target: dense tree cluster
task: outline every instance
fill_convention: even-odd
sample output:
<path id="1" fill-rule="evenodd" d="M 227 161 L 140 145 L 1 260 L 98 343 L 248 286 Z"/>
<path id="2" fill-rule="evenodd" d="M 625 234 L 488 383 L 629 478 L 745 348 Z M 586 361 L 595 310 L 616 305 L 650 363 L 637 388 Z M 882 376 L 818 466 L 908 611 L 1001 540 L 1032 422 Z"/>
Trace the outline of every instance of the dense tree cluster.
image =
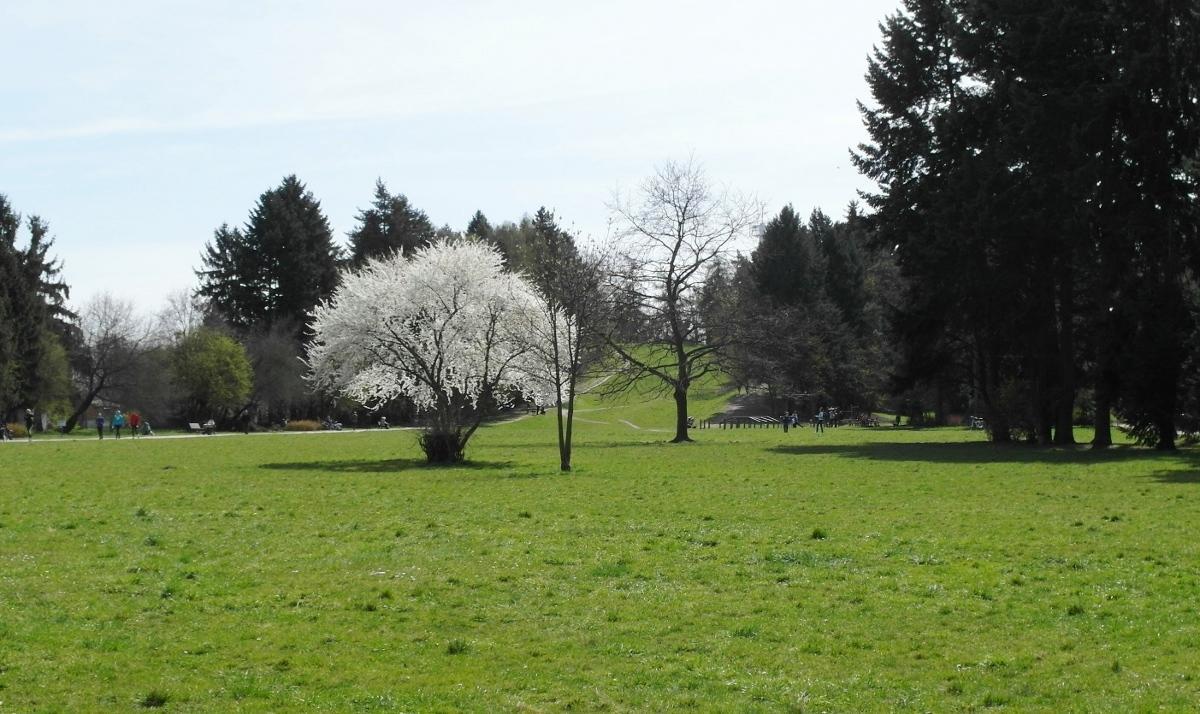
<path id="1" fill-rule="evenodd" d="M 813 410 L 822 405 L 838 405 L 846 409 L 870 409 L 880 405 L 885 394 L 889 352 L 888 312 L 897 284 L 894 264 L 889 253 L 873 247 L 867 222 L 852 204 L 845 220 L 836 223 L 818 209 L 805 221 L 788 205 L 764 226 L 758 243 L 749 257 L 719 264 L 710 272 L 701 304 L 706 340 L 729 343 L 726 363 L 735 383 L 744 388 L 764 386 L 781 409 Z"/>
<path id="2" fill-rule="evenodd" d="M 1080 395 L 1089 392 L 1098 445 L 1111 444 L 1109 414 L 1114 407 L 1144 441 L 1168 448 L 1174 446 L 1182 373 L 1193 323 L 1185 302 L 1197 263 L 1197 157 L 1200 151 L 1200 19 L 1193 2 L 1173 0 L 1103 3 L 1081 0 L 1042 2 L 969 2 L 965 0 L 906 0 L 902 11 L 887 19 L 867 76 L 875 103 L 862 109 L 872 139 L 855 154 L 857 165 L 880 186 L 868 199 L 881 245 L 893 247 L 907 284 L 896 328 L 903 353 L 901 376 L 912 382 L 956 383 L 987 417 L 993 438 L 1002 442 L 1022 433 L 1040 442 L 1070 443 Z"/>

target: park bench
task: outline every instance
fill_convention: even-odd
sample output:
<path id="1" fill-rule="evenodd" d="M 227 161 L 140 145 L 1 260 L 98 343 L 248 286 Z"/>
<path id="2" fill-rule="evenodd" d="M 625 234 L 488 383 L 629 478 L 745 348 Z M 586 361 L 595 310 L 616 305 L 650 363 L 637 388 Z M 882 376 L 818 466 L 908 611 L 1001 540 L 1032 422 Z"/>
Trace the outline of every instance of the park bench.
<path id="1" fill-rule="evenodd" d="M 206 435 L 211 435 L 214 430 L 210 427 L 205 427 L 198 423 L 192 422 L 188 422 L 188 431 L 195 433 L 202 433 Z"/>

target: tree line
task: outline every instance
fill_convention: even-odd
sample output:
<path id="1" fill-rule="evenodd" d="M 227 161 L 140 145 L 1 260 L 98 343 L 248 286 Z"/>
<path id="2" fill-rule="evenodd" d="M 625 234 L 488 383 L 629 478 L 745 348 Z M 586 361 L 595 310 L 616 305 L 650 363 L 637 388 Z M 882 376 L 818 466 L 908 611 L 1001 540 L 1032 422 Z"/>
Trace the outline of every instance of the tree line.
<path id="1" fill-rule="evenodd" d="M 761 203 L 711 182 L 696 162 L 665 162 L 641 184 L 610 202 L 613 229 L 607 244 L 583 248 L 549 209 L 496 225 L 479 211 L 462 230 L 440 226 L 380 180 L 342 248 L 315 196 L 293 175 L 261 194 L 242 225 L 221 224 L 203 249 L 195 290 L 175 296 L 153 322 L 140 324 L 118 300 L 96 299 L 72 316 L 44 220 L 22 218 L 0 201 L 0 334 L 0 407 L 65 402 L 72 424 L 92 400 L 119 401 L 136 397 L 175 417 L 211 416 L 227 423 L 272 424 L 296 415 L 358 415 L 360 403 L 341 390 L 314 389 L 306 360 L 313 340 L 311 315 L 335 295 L 339 282 L 386 259 L 410 259 L 433 246 L 467 239 L 484 245 L 547 300 L 549 349 L 572 355 L 552 380 L 573 395 L 582 368 L 607 375 L 604 392 L 650 380 L 675 399 L 675 441 L 689 441 L 688 391 L 709 374 L 724 373 L 740 388 L 765 391 L 783 411 L 832 404 L 864 411 L 889 407 L 917 422 L 945 423 L 953 413 L 983 416 L 993 440 L 1069 444 L 1079 423 L 1092 425 L 1097 448 L 1112 444 L 1113 417 L 1144 443 L 1168 450 L 1200 411 L 1197 201 L 1200 118 L 1200 17 L 1189 2 L 907 0 L 881 24 L 881 41 L 866 65 L 871 98 L 859 107 L 870 138 L 851 152 L 857 168 L 877 185 L 836 220 L 817 209 L 805 216 L 789 205 L 763 223 Z M 396 420 L 413 418 L 417 403 L 398 396 L 372 406 Z M 570 463 L 570 398 L 557 428 L 564 465 Z M 503 395 L 491 394 L 483 408 L 502 407 Z"/>

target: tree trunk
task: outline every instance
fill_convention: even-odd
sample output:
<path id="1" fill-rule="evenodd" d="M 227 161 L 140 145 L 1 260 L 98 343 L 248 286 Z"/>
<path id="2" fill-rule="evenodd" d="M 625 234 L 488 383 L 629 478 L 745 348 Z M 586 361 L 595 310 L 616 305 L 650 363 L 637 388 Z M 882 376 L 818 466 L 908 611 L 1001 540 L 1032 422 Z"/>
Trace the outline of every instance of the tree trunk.
<path id="1" fill-rule="evenodd" d="M 688 415 L 687 400 L 687 393 L 686 389 L 676 388 L 674 391 L 674 397 L 677 411 L 676 430 L 676 434 L 671 443 L 687 442 L 692 441 L 688 434 L 688 430 L 687 419 Z"/>
<path id="2" fill-rule="evenodd" d="M 80 403 L 66 421 L 65 426 L 65 431 L 69 433 L 77 426 L 79 419 L 91 405 L 102 388 L 102 386 L 93 389 L 86 393 Z"/>
<path id="3" fill-rule="evenodd" d="M 1156 450 L 1163 451 L 1172 451 L 1176 450 L 1176 438 L 1177 434 L 1173 417 L 1169 415 L 1165 415 L 1156 420 L 1156 429 L 1158 433 L 1158 438 L 1155 447 Z"/>
<path id="4" fill-rule="evenodd" d="M 1096 393 L 1094 407 L 1095 412 L 1093 417 L 1094 435 L 1091 445 L 1093 449 L 1106 449 L 1112 445 L 1111 424 L 1111 387 L 1103 369 L 1100 369 L 1101 374 L 1096 386 Z"/>
<path id="5" fill-rule="evenodd" d="M 464 440 L 458 430 L 447 430 L 434 427 L 420 436 L 420 444 L 429 464 L 454 464 L 464 462 L 465 450 Z"/>
<path id="6" fill-rule="evenodd" d="M 1069 260 L 1065 258 L 1061 262 L 1059 281 L 1059 308 L 1058 331 L 1059 368 L 1057 396 L 1055 400 L 1055 423 L 1054 444 L 1059 445 L 1074 445 L 1075 441 L 1073 432 L 1074 424 L 1075 375 L 1074 313 L 1073 297 L 1074 285 L 1073 272 Z"/>
<path id="7" fill-rule="evenodd" d="M 568 380 L 567 401 L 567 409 L 564 438 L 560 448 L 560 471 L 567 472 L 571 471 L 574 402 L 575 398 L 577 366 L 573 364 L 571 374 Z"/>

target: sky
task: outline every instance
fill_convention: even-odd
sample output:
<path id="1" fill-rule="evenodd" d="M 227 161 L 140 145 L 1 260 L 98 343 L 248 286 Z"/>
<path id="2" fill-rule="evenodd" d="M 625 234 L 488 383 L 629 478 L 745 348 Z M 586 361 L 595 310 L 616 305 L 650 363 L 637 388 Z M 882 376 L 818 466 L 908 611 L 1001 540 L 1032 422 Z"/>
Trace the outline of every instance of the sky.
<path id="1" fill-rule="evenodd" d="M 614 191 L 630 191 L 662 161 L 696 159 L 714 184 L 758 196 L 769 215 L 789 203 L 805 214 L 816 206 L 837 217 L 868 183 L 849 163 L 849 149 L 867 138 L 855 102 L 870 100 L 863 76 L 883 18 L 895 12 L 900 0 L 685 2 L 611 0 L 601 3 L 523 1 L 355 2 L 256 1 L 124 2 L 5 0 L 0 5 L 0 66 L 6 67 L 0 113 L 0 190 L 19 212 L 48 220 L 76 306 L 104 290 L 135 301 L 147 314 L 159 309 L 168 294 L 195 287 L 202 248 L 221 223 L 242 224 L 260 194 L 294 172 L 320 201 L 339 242 L 344 242 L 379 178 L 439 224 L 462 230 L 477 209 L 496 224 L 547 207 L 584 237 L 604 238 Z"/>

